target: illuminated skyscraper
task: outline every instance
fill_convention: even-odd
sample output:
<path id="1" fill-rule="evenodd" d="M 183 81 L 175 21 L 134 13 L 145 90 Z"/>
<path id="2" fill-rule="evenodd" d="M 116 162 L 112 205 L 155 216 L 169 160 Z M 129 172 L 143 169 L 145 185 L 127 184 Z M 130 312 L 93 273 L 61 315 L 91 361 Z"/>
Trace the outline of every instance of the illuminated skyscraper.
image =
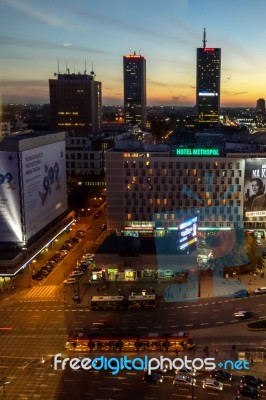
<path id="1" fill-rule="evenodd" d="M 137 124 L 144 128 L 146 127 L 146 60 L 143 56 L 134 54 L 125 55 L 123 58 L 124 82 L 124 110 L 125 122 L 128 124 Z"/>
<path id="2" fill-rule="evenodd" d="M 214 127 L 217 125 L 219 119 L 220 107 L 220 94 L 221 48 L 210 48 L 206 47 L 206 31 L 204 27 L 203 42 L 203 48 L 197 48 L 197 65 L 196 88 L 196 109 L 199 126 L 203 128 Z"/>
<path id="3" fill-rule="evenodd" d="M 76 135 L 88 136 L 91 134 L 97 134 L 101 129 L 102 100 L 101 83 L 95 80 L 95 75 L 93 71 L 88 75 L 84 70 L 84 74 L 78 73 L 79 74 L 72 73 L 68 72 L 64 74 L 56 73 L 57 79 L 49 79 L 51 114 L 51 130 L 61 131 L 64 130 L 75 134 Z"/>

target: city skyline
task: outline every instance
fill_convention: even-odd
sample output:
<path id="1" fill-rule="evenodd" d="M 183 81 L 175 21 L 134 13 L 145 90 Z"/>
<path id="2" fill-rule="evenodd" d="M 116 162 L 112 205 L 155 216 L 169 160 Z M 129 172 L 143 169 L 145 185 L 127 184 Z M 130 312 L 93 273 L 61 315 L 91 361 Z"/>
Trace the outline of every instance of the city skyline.
<path id="1" fill-rule="evenodd" d="M 205 26 L 207 34 L 207 47 L 222 48 L 221 68 L 221 106 L 240 106 L 255 107 L 257 99 L 264 98 L 264 87 L 266 60 L 264 39 L 266 28 L 263 20 L 266 9 L 266 4 L 261 0 L 256 0 L 252 3 L 246 0 L 231 0 L 213 4 L 212 0 L 170 0 L 166 3 L 158 0 L 132 1 L 114 0 L 110 2 L 106 0 L 91 1 L 79 0 L 74 4 L 69 0 L 53 2 L 49 0 L 43 3 L 38 0 L 2 0 L 2 20 L 0 37 L 1 55 L 1 103 L 49 103 L 49 79 L 53 78 L 54 72 L 74 72 L 89 73 L 93 67 L 97 80 L 102 82 L 103 104 L 123 104 L 123 55 L 136 51 L 147 59 L 147 105 L 194 106 L 196 101 L 196 49 L 202 46 L 202 34 Z"/>

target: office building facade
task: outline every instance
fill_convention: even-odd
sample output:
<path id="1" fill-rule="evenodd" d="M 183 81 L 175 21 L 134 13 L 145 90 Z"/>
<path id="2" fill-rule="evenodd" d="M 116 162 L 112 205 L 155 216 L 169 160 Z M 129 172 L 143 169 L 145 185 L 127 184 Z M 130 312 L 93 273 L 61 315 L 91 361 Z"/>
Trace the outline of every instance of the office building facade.
<path id="1" fill-rule="evenodd" d="M 70 73 L 62 74 L 60 73 L 56 74 L 57 79 L 50 79 L 49 82 L 50 95 L 51 115 L 51 130 L 61 131 L 64 130 L 73 133 L 78 136 L 88 136 L 99 133 L 101 130 L 102 108 L 102 97 L 101 82 L 96 81 L 94 73 L 92 71 L 90 75 L 78 73 L 78 74 Z"/>
<path id="2" fill-rule="evenodd" d="M 143 56 L 137 55 L 134 51 L 134 54 L 125 55 L 123 58 L 124 84 L 124 115 L 125 123 L 132 125 L 138 124 L 142 129 L 146 127 L 147 114 L 146 105 L 146 60 Z"/>
<path id="3" fill-rule="evenodd" d="M 212 128 L 218 125 L 220 110 L 220 89 L 221 67 L 221 48 L 210 48 L 206 47 L 206 33 L 204 29 L 203 48 L 197 48 L 196 86 L 196 110 L 199 128 Z"/>
<path id="4" fill-rule="evenodd" d="M 243 198 L 244 172 L 245 159 L 236 156 L 230 157 L 221 157 L 219 148 L 212 152 L 211 149 L 177 149 L 164 145 L 144 145 L 139 142 L 121 143 L 115 148 L 106 152 L 106 176 L 108 229 L 122 231 L 129 234 L 140 233 L 162 236 L 168 231 L 176 227 L 181 216 L 186 218 L 199 212 L 199 229 L 230 229 L 243 226 Z"/>

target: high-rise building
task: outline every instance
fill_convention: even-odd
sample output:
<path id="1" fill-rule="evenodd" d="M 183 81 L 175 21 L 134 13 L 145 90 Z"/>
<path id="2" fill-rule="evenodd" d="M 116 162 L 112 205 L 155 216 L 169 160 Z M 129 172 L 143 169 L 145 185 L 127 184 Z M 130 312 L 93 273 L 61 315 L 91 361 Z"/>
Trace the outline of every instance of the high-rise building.
<path id="1" fill-rule="evenodd" d="M 97 134 L 101 129 L 102 107 L 102 103 L 101 82 L 95 81 L 95 75 L 93 71 L 88 75 L 84 70 L 84 74 L 78 73 L 79 74 L 72 73 L 70 73 L 68 69 L 68 73 L 62 74 L 61 73 L 55 74 L 57 79 L 49 79 L 51 112 L 51 130 L 61 131 L 64 130 L 73 133 L 76 135 L 89 136 L 92 134 Z"/>
<path id="2" fill-rule="evenodd" d="M 143 56 L 137 55 L 135 51 L 133 54 L 125 55 L 123 58 L 124 84 L 124 112 L 125 122 L 128 124 L 137 124 L 143 128 L 147 127 L 146 126 L 146 60 Z"/>
<path id="3" fill-rule="evenodd" d="M 221 48 L 210 48 L 206 47 L 206 31 L 204 27 L 203 42 L 203 48 L 197 48 L 197 61 L 196 84 L 196 109 L 199 127 L 206 128 L 214 127 L 218 124 L 220 109 L 220 94 Z"/>
<path id="4" fill-rule="evenodd" d="M 265 110 L 265 99 L 261 98 L 260 98 L 257 100 L 256 109 L 258 112 L 264 112 Z"/>

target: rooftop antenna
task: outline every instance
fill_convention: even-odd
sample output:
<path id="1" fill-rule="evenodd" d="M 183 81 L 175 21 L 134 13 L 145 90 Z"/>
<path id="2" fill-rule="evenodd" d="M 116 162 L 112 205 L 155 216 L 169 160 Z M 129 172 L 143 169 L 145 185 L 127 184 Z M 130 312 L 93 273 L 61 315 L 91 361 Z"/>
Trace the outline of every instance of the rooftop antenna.
<path id="1" fill-rule="evenodd" d="M 69 74 L 70 74 L 70 69 L 68 68 L 67 61 L 66 62 L 66 73 Z"/>
<path id="2" fill-rule="evenodd" d="M 203 44 L 203 48 L 206 48 L 207 39 L 206 38 L 206 29 L 204 26 L 203 37 L 203 41 L 202 39 Z"/>
<path id="3" fill-rule="evenodd" d="M 132 49 L 130 47 L 129 52 L 130 56 L 131 55 L 131 51 Z"/>
<path id="4" fill-rule="evenodd" d="M 54 74 L 55 77 L 59 75 L 60 71 L 59 73 L 59 58 L 57 61 L 57 74 L 55 71 Z"/>
<path id="5" fill-rule="evenodd" d="M 139 55 L 141 55 L 141 52 L 139 48 Z"/>
<path id="6" fill-rule="evenodd" d="M 85 67 L 84 74 L 86 74 L 86 58 L 85 61 Z"/>
<path id="7" fill-rule="evenodd" d="M 75 60 L 74 62 L 74 75 L 75 73 Z"/>
<path id="8" fill-rule="evenodd" d="M 93 80 L 96 76 L 93 69 L 93 61 L 92 64 L 92 69 L 90 73 L 92 77 Z"/>

